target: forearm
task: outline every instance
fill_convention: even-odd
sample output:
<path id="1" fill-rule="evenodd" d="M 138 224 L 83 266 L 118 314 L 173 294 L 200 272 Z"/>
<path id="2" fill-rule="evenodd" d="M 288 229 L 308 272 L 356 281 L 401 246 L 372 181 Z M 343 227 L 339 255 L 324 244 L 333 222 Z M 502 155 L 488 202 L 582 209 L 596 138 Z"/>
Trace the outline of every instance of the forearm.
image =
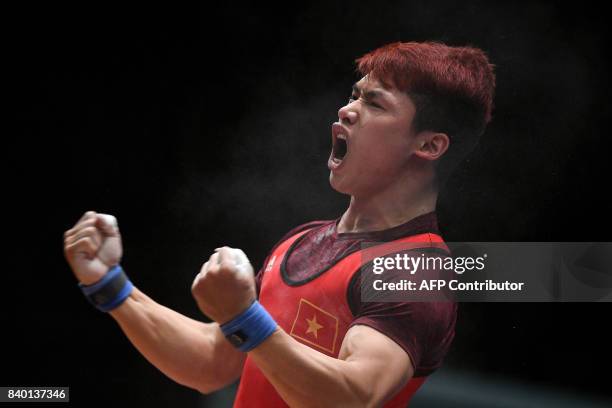
<path id="1" fill-rule="evenodd" d="M 219 329 L 217 323 L 204 323 L 189 318 L 157 303 L 135 287 L 133 292 L 123 304 L 110 313 L 135 347 L 142 353 L 145 358 L 170 378 L 179 383 L 202 392 L 211 392 L 232 382 L 239 371 L 244 358 L 243 353 L 236 350 L 224 340 L 220 343 L 218 333 Z"/>
<path id="2" fill-rule="evenodd" d="M 291 407 L 360 407 L 369 405 L 370 397 L 365 373 L 357 363 L 351 362 L 330 357 L 298 342 L 278 327 L 275 332 L 261 344 L 249 353 L 252 359 L 281 396 Z"/>

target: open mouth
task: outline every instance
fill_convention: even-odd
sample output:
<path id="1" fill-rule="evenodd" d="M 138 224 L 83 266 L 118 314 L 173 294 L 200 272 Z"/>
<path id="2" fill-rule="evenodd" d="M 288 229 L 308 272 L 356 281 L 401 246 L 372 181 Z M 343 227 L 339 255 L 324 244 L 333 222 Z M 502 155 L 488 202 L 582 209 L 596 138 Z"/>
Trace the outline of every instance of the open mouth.
<path id="1" fill-rule="evenodd" d="M 332 125 L 332 151 L 330 157 L 329 163 L 330 169 L 334 169 L 340 166 L 340 165 L 346 157 L 348 153 L 348 131 L 339 123 L 337 122 Z"/>
<path id="2" fill-rule="evenodd" d="M 346 155 L 347 151 L 347 143 L 345 139 L 341 138 L 341 137 L 345 135 L 339 135 L 334 139 L 332 154 L 334 159 L 342 161 Z"/>

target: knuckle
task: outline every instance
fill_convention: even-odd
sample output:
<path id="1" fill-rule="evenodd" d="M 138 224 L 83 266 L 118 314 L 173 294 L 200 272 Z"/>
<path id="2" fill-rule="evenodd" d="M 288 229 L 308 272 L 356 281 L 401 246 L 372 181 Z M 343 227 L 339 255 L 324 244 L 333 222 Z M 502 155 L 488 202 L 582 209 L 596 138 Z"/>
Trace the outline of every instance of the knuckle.
<path id="1" fill-rule="evenodd" d="M 79 254 L 79 253 L 88 251 L 88 249 L 85 245 L 85 244 L 81 242 L 79 243 L 75 243 L 71 252 L 75 255 Z"/>
<path id="2" fill-rule="evenodd" d="M 224 260 L 219 264 L 219 268 L 221 272 L 228 273 L 229 273 L 233 272 L 235 265 L 230 261 Z"/>
<path id="3" fill-rule="evenodd" d="M 94 243 L 91 237 L 83 237 L 79 242 L 84 246 L 86 246 L 90 248 L 94 248 Z"/>
<path id="4" fill-rule="evenodd" d="M 220 269 L 217 265 L 213 266 L 208 269 L 206 275 L 201 279 L 205 279 L 210 277 L 214 278 L 218 276 L 220 272 Z"/>
<path id="5" fill-rule="evenodd" d="M 197 275 L 192 284 L 191 289 L 192 293 L 201 291 L 205 277 L 203 276 Z"/>
<path id="6" fill-rule="evenodd" d="M 96 218 L 89 218 L 91 219 L 87 219 L 83 224 L 83 227 L 93 226 L 96 222 Z"/>
<path id="7" fill-rule="evenodd" d="M 81 230 L 82 234 L 89 235 L 94 234 L 96 230 L 95 227 L 91 226 L 86 226 L 88 227 L 85 227 Z"/>

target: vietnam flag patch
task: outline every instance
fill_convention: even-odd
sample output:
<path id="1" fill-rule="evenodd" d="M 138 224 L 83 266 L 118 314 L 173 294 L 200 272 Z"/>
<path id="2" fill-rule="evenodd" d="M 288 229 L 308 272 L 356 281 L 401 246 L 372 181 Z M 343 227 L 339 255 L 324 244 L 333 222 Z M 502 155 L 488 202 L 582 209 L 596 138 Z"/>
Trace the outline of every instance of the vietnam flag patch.
<path id="1" fill-rule="evenodd" d="M 308 344 L 324 350 L 334 355 L 339 325 L 337 317 L 303 298 L 301 298 L 298 306 L 298 310 L 296 316 L 291 328 L 290 335 Z"/>

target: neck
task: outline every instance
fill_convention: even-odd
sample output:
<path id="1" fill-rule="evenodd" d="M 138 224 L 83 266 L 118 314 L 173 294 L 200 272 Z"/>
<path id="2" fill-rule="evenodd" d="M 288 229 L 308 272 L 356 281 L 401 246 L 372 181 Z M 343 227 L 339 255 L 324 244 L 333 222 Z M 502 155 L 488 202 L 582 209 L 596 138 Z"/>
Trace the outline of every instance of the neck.
<path id="1" fill-rule="evenodd" d="M 405 179 L 403 183 L 398 183 L 374 194 L 353 195 L 348 208 L 340 219 L 337 228 L 338 233 L 348 233 L 378 231 L 388 229 L 407 222 L 416 217 L 434 211 L 436 207 L 438 193 L 432 184 L 422 185 L 406 183 Z"/>

